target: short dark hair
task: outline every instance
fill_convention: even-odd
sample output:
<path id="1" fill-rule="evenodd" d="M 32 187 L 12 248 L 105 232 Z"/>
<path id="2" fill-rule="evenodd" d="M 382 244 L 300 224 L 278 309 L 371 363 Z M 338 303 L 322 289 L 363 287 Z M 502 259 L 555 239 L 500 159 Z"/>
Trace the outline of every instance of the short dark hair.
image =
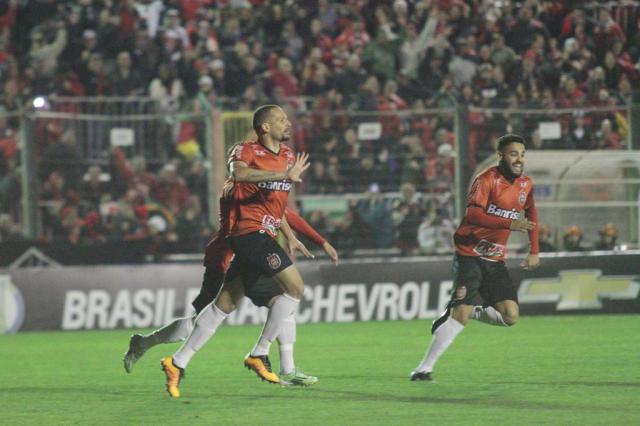
<path id="1" fill-rule="evenodd" d="M 498 138 L 497 148 L 500 152 L 504 152 L 504 150 L 509 144 L 514 143 L 519 143 L 525 145 L 525 140 L 522 136 L 512 133 L 508 133 Z"/>
<path id="2" fill-rule="evenodd" d="M 274 104 L 267 104 L 269 105 L 264 105 L 257 108 L 253 115 L 253 120 L 252 124 L 253 128 L 257 134 L 260 134 L 260 127 L 263 123 L 267 122 L 273 109 L 279 108 L 279 106 Z"/>

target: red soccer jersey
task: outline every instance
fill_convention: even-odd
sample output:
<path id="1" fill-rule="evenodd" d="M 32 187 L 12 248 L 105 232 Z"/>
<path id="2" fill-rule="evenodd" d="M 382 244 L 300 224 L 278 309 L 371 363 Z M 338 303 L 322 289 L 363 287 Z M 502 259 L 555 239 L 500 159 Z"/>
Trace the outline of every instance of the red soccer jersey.
<path id="1" fill-rule="evenodd" d="M 236 221 L 229 235 L 236 236 L 243 235 L 253 232 L 263 230 L 275 237 L 279 228 L 287 205 L 289 193 L 293 185 L 291 181 L 287 179 L 276 181 L 261 182 L 256 184 L 244 183 L 236 183 L 236 191 L 243 193 L 252 193 L 258 191 L 249 197 L 239 196 L 244 200 L 235 202 Z M 278 172 L 284 172 L 293 165 L 295 158 L 293 151 L 284 144 L 280 144 L 279 152 L 273 152 L 258 142 L 249 140 L 237 145 L 233 151 L 230 161 L 241 161 L 245 163 L 251 168 L 267 171 Z"/>
<path id="2" fill-rule="evenodd" d="M 493 167 L 480 174 L 474 181 L 468 197 L 467 208 L 464 219 L 454 235 L 454 241 L 457 253 L 464 256 L 478 256 L 488 260 L 497 261 L 504 261 L 506 254 L 506 246 L 508 238 L 511 232 L 510 227 L 512 220 L 518 219 L 523 211 L 526 217 L 533 222 L 537 222 L 537 214 L 533 194 L 533 185 L 531 179 L 526 176 L 520 176 L 511 182 L 500 173 L 498 167 Z M 531 253 L 537 254 L 538 250 L 537 230 L 533 229 L 529 234 L 531 245 Z"/>

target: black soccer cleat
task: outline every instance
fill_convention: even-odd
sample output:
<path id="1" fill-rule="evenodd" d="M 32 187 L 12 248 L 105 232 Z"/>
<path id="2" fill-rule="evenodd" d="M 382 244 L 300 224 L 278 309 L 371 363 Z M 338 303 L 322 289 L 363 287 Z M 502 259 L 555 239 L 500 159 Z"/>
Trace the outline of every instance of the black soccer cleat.
<path id="1" fill-rule="evenodd" d="M 431 372 L 412 372 L 410 376 L 410 381 L 433 381 L 432 374 Z"/>
<path id="2" fill-rule="evenodd" d="M 440 317 L 436 318 L 432 323 L 431 330 L 431 334 L 434 334 L 437 329 L 438 328 L 449 318 L 451 311 L 450 305 L 447 305 L 447 306 L 446 310 L 442 313 Z"/>

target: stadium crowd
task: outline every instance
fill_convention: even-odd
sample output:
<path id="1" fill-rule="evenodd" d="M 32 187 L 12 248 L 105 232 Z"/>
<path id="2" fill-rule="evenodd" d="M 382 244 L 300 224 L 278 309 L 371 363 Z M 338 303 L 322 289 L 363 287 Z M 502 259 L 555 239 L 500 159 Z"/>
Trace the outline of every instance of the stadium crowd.
<path id="1" fill-rule="evenodd" d="M 0 212 L 15 232 L 19 218 L 18 116 L 4 114 L 21 110 L 37 96 L 150 96 L 170 111 L 195 111 L 207 102 L 225 110 L 250 110 L 265 102 L 282 104 L 294 119 L 296 149 L 312 152 L 313 167 L 302 189 L 307 194 L 356 193 L 344 217 L 336 219 L 318 212 L 304 212 L 321 232 L 354 235 L 341 244 L 382 248 L 395 245 L 403 251 L 447 252 L 451 247 L 441 245 L 452 231 L 450 191 L 453 180 L 454 113 L 447 109 L 466 104 L 468 111 L 470 168 L 493 151 L 493 136 L 510 130 L 525 135 L 534 149 L 620 149 L 626 146 L 628 122 L 613 106 L 625 104 L 640 82 L 640 9 L 634 1 L 601 2 L 561 1 L 415 0 L 274 1 L 254 0 L 5 0 L 0 2 L 0 147 Z M 167 164 L 146 164 L 141 157 L 116 149 L 108 153 L 108 170 L 78 159 L 74 131 L 55 127 L 37 142 L 44 238 L 78 243 L 153 237 L 181 251 L 197 251 L 208 234 L 206 182 L 202 159 L 175 151 Z M 561 138 L 550 141 L 540 134 L 537 123 L 546 117 L 556 117 L 561 125 Z M 373 140 L 360 135 L 362 123 L 379 122 L 379 133 Z M 534 121 L 516 113 L 518 107 L 536 110 Z M 556 108 L 573 108 L 571 115 L 545 112 Z M 399 199 L 381 196 L 387 192 L 401 192 Z M 613 107 L 593 114 L 592 107 Z"/>

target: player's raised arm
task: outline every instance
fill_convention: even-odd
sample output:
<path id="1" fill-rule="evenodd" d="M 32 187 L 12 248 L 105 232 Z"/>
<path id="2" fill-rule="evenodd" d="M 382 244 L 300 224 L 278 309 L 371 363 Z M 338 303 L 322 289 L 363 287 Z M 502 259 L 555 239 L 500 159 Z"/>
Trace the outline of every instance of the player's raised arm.
<path id="1" fill-rule="evenodd" d="M 309 168 L 310 164 L 308 161 L 308 154 L 303 153 L 297 155 L 295 162 L 288 170 L 280 172 L 261 170 L 250 168 L 244 161 L 232 161 L 230 164 L 230 170 L 235 182 L 256 183 L 260 182 L 277 180 L 288 179 L 294 182 L 302 182 L 301 175 Z"/>
<path id="2" fill-rule="evenodd" d="M 233 161 L 230 165 L 230 170 L 235 182 L 254 183 L 277 180 L 287 179 L 287 171 L 277 172 L 261 170 L 251 168 L 245 163 L 241 161 Z"/>
<path id="3" fill-rule="evenodd" d="M 310 155 L 306 153 L 299 153 L 296 155 L 296 159 L 293 165 L 287 172 L 287 178 L 294 182 L 302 182 L 301 175 L 309 168 L 310 164 L 308 160 Z"/>

